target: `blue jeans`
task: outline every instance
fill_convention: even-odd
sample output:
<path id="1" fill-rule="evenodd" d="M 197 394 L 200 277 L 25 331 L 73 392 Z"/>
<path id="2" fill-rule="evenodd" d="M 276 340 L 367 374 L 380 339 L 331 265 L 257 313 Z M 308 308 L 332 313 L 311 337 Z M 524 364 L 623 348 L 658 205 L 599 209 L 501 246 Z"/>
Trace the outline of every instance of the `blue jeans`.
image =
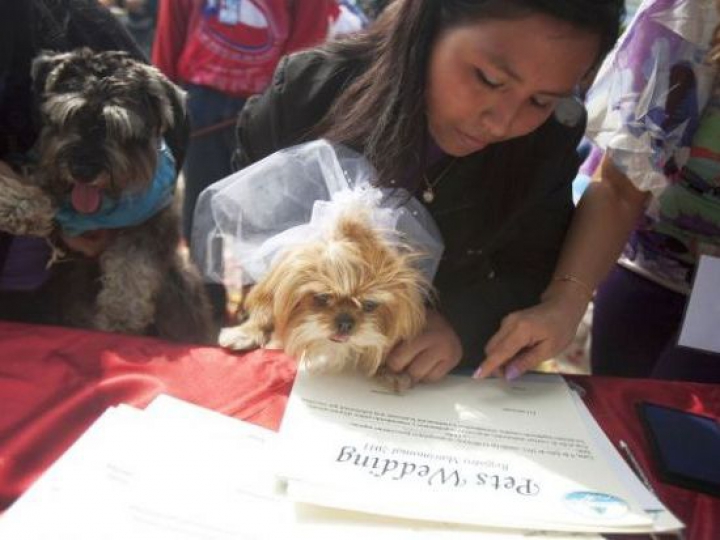
<path id="1" fill-rule="evenodd" d="M 235 128 L 235 121 L 239 112 L 245 103 L 245 99 L 229 96 L 210 88 L 187 84 L 185 88 L 188 93 L 188 105 L 191 128 L 191 136 L 183 169 L 185 182 L 183 214 L 183 234 L 187 242 L 190 242 L 194 211 L 199 194 L 211 184 L 226 177 L 233 172 L 231 162 L 236 147 Z"/>

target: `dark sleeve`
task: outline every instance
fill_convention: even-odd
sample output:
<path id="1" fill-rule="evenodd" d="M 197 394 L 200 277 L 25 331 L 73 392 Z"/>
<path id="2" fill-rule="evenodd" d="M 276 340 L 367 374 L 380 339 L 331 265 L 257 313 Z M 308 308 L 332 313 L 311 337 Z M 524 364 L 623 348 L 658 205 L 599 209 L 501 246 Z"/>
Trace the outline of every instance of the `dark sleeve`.
<path id="1" fill-rule="evenodd" d="M 537 304 L 553 273 L 574 209 L 571 197 L 571 187 L 569 183 L 565 188 L 560 188 L 550 194 L 542 201 L 532 205 L 517 222 L 499 250 L 491 255 L 487 272 L 477 283 L 473 297 L 476 305 L 481 306 L 477 326 L 460 331 L 465 350 L 470 351 L 479 359 L 483 359 L 485 344 L 498 329 L 503 318 L 511 313 Z M 457 324 L 462 328 L 466 324 L 461 321 Z"/>
<path id="2" fill-rule="evenodd" d="M 528 194 L 529 205 L 513 222 L 494 257 L 494 267 L 500 273 L 518 273 L 534 277 L 536 298 L 546 286 L 555 267 L 574 209 L 572 197 L 572 183 L 577 174 L 580 163 L 578 149 L 586 124 L 584 118 L 573 127 L 565 127 L 555 122 L 537 135 L 545 140 L 545 148 L 540 154 L 544 156 L 534 167 L 537 171 L 536 188 Z"/>
<path id="3" fill-rule="evenodd" d="M 282 136 L 285 131 L 284 120 L 287 115 L 287 104 L 285 78 L 289 57 L 285 56 L 280 62 L 275 72 L 270 86 L 261 94 L 250 97 L 246 102 L 239 114 L 236 130 L 237 144 L 234 164 L 237 169 L 243 168 L 255 162 L 285 146 L 284 142 L 290 140 L 290 136 Z"/>
<path id="4" fill-rule="evenodd" d="M 341 66 L 323 53 L 316 51 L 308 51 L 285 56 L 280 62 L 274 74 L 272 83 L 264 93 L 249 98 L 239 115 L 237 126 L 237 148 L 234 164 L 237 169 L 245 167 L 281 149 L 315 138 L 313 130 L 328 111 L 340 91 L 350 78 L 352 72 L 348 66 Z"/>
<path id="5" fill-rule="evenodd" d="M 512 220 L 510 225 L 492 249 L 482 275 L 465 290 L 451 291 L 440 300 L 447 309 L 446 315 L 462 340 L 465 356 L 464 363 L 475 366 L 484 358 L 484 349 L 487 342 L 498 329 L 503 318 L 512 312 L 536 305 L 553 274 L 574 210 L 572 195 L 572 181 L 576 175 L 579 163 L 576 147 L 580 140 L 585 123 L 568 131 L 552 143 L 555 147 L 537 167 L 538 175 L 537 185 L 545 187 L 530 194 L 530 204 Z"/>

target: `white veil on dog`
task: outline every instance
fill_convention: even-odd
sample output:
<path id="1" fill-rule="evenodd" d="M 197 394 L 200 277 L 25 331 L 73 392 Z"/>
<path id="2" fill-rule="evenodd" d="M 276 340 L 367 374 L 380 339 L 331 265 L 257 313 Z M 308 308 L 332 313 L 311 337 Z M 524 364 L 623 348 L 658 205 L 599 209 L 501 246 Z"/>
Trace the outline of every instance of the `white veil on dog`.
<path id="1" fill-rule="evenodd" d="M 437 226 L 424 206 L 405 191 L 372 187 L 376 172 L 363 156 L 341 145 L 334 145 L 325 140 L 317 140 L 282 150 L 210 186 L 201 193 L 196 208 L 191 242 L 193 258 L 207 282 L 224 284 L 230 292 L 254 283 L 265 274 L 275 258 L 285 250 L 301 243 L 319 239 L 331 228 L 336 217 L 351 205 L 359 203 L 368 210 L 371 221 L 393 241 L 409 246 L 421 253 L 419 268 L 430 282 L 436 272 L 444 246 Z"/>

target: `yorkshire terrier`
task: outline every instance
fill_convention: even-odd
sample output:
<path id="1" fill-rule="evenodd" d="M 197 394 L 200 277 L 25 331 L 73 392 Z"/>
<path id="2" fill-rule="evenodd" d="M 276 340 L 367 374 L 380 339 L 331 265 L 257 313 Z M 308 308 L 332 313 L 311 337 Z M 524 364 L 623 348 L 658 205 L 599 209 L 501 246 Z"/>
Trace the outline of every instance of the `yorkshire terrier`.
<path id="1" fill-rule="evenodd" d="M 177 170 L 173 156 L 165 146 L 186 122 L 184 93 L 153 67 L 136 60 L 122 52 L 94 52 L 84 48 L 67 53 L 42 53 L 33 63 L 32 76 L 42 130 L 36 148 L 37 160 L 28 172 L 30 185 L 21 186 L 3 174 L 0 198 L 0 229 L 16 234 L 44 236 L 69 256 L 53 265 L 44 291 L 50 316 L 46 322 L 133 334 L 148 334 L 178 341 L 210 343 L 216 340 L 208 301 L 199 275 L 180 254 L 180 219 L 174 199 L 174 186 Z M 150 211 L 144 212 L 129 224 L 92 227 L 78 234 L 93 235 L 105 248 L 94 258 L 67 249 L 60 239 L 59 228 L 68 233 L 60 218 L 87 220 L 125 205 L 129 212 L 139 212 L 140 205 L 147 204 L 149 194 L 159 198 Z M 162 170 L 164 181 L 158 188 Z"/>
<path id="2" fill-rule="evenodd" d="M 412 385 L 408 375 L 394 375 L 384 368 L 385 357 L 395 345 L 418 335 L 425 325 L 425 301 L 429 298 L 430 286 L 415 265 L 418 254 L 412 250 L 392 244 L 359 213 L 342 215 L 328 237 L 289 249 L 271 267 L 268 273 L 251 288 L 243 303 L 242 312 L 245 319 L 239 326 L 223 330 L 220 336 L 220 345 L 237 350 L 250 350 L 276 342 L 290 355 L 304 362 L 311 371 L 337 372 L 350 369 L 381 378 L 385 384 L 400 392 Z"/>

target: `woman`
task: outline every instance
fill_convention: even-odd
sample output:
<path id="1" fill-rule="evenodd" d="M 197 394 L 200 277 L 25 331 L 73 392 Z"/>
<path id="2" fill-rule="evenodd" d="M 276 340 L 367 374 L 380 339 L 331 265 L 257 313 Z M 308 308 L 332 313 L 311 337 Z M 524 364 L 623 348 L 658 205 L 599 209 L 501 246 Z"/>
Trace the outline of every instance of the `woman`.
<path id="1" fill-rule="evenodd" d="M 141 60 L 142 53 L 118 21 L 95 0 L 29 0 L 21 2 L 2 0 L 0 4 L 0 171 L 9 171 L 8 163 L 15 166 L 32 159 L 32 149 L 39 133 L 38 116 L 34 111 L 31 72 L 32 59 L 43 50 L 66 51 L 85 46 L 97 50 L 124 50 Z M 0 319 L 40 322 L 45 318 L 46 307 L 39 289 L 48 276 L 49 247 L 44 239 L 14 236 L 0 231 Z M 182 163 L 188 126 L 178 125 L 166 139 L 176 158 L 176 162 Z M 91 255 L 96 254 L 101 247 L 90 239 L 66 237 L 65 242 L 70 248 Z"/>
<path id="2" fill-rule="evenodd" d="M 714 0 L 656 0 L 645 2 L 615 51 L 605 62 L 587 100 L 591 112 L 588 133 L 603 156 L 595 180 L 582 198 L 556 272 L 573 276 L 581 295 L 551 298 L 538 307 L 514 315 L 504 323 L 501 333 L 490 344 L 489 369 L 505 364 L 523 348 L 527 352 L 516 367 L 521 371 L 562 347 L 574 329 L 593 290 L 608 273 L 595 298 L 592 344 L 593 374 L 720 382 L 720 366 L 716 355 L 676 346 L 698 259 L 702 254 L 720 256 L 720 147 L 718 135 L 720 112 L 720 82 L 717 77 L 719 4 Z"/>
<path id="3" fill-rule="evenodd" d="M 402 187 L 422 198 L 438 224 L 445 241 L 445 254 L 435 281 L 440 303 L 429 311 L 427 328 L 417 339 L 400 345 L 388 358 L 390 368 L 407 371 L 417 382 L 438 380 L 465 359 L 463 365 L 474 366 L 482 359 L 484 346 L 508 313 L 535 304 L 550 279 L 572 210 L 571 183 L 578 165 L 575 149 L 584 130 L 584 113 L 572 95 L 616 40 L 622 8 L 622 1 L 560 0 L 497 0 L 475 1 L 396 0 L 383 13 L 366 34 L 286 58 L 276 72 L 272 86 L 263 95 L 249 101 L 241 113 L 238 127 L 240 164 L 247 165 L 279 149 L 320 136 L 359 149 L 377 169 L 380 186 Z M 558 287 L 571 289 L 573 284 L 563 280 Z"/>

